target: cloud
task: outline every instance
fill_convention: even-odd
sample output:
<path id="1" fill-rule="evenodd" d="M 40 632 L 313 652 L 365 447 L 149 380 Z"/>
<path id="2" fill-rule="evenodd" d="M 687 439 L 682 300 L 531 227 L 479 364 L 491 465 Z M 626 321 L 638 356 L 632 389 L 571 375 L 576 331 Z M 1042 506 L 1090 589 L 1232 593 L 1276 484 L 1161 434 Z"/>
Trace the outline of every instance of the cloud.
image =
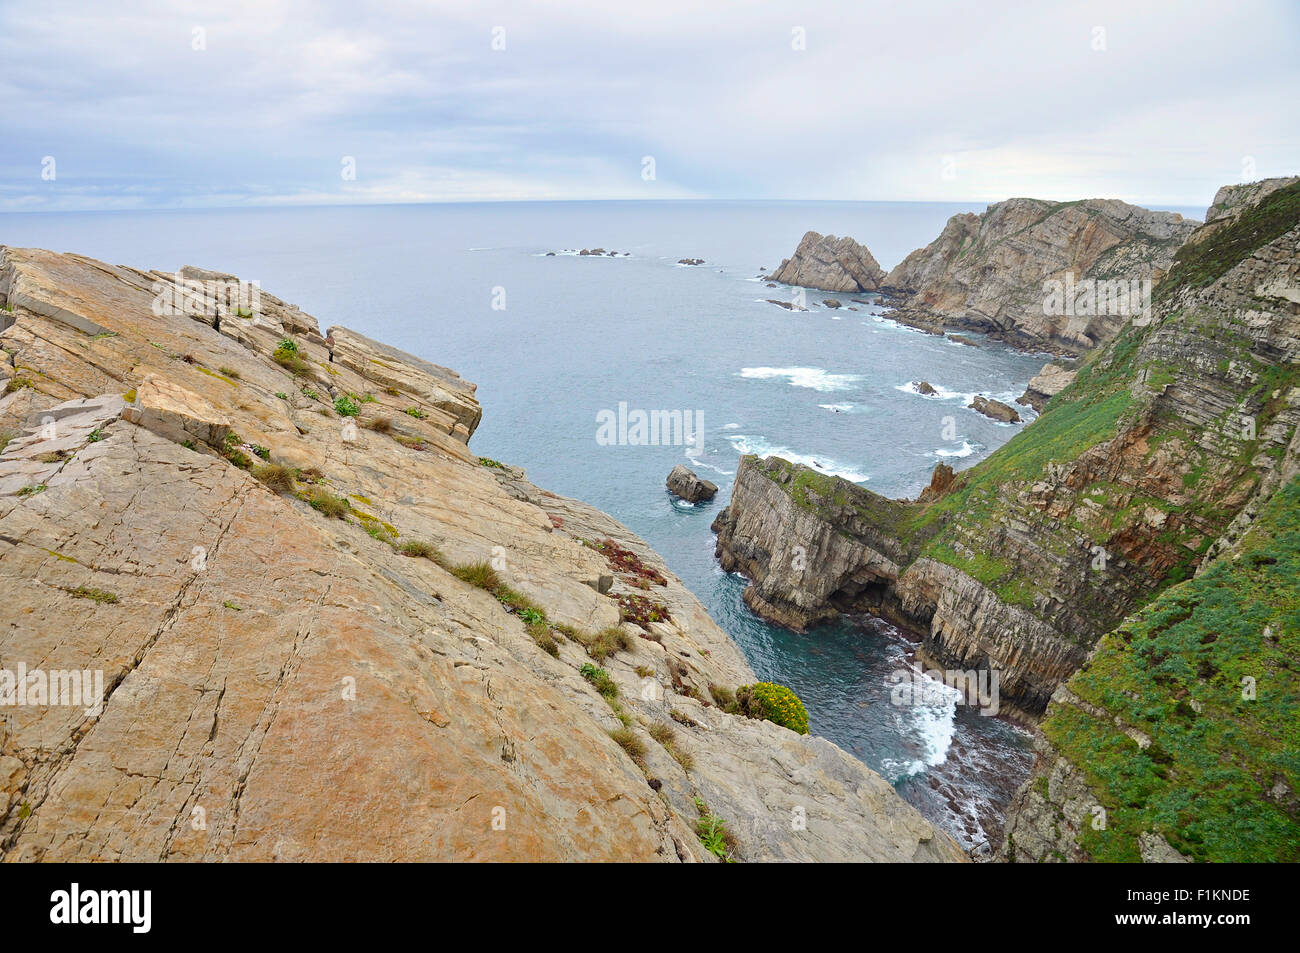
<path id="1" fill-rule="evenodd" d="M 1107 195 L 1153 204 L 1205 205 L 1219 184 L 1300 169 L 1300 117 L 1292 106 L 1300 69 L 1291 51 L 1300 15 L 1289 2 L 1043 3 L 980 4 L 786 3 L 552 3 L 537 5 L 268 0 L 189 4 L 138 1 L 122 10 L 71 0 L 12 0 L 0 10 L 0 87 L 7 131 L 0 144 L 0 210 L 546 198 L 756 198 L 990 201 L 1021 193 L 1060 199 Z M 57 178 L 41 178 L 43 157 L 57 159 Z M 356 159 L 356 180 L 340 175 L 344 156 Z M 644 156 L 654 156 L 656 179 L 641 177 Z"/>

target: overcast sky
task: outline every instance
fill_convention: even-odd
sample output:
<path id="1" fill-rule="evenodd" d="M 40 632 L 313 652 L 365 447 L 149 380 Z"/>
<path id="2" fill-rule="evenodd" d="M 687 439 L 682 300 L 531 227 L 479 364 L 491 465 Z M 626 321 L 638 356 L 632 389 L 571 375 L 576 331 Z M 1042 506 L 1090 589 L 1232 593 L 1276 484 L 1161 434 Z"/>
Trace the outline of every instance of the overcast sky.
<path id="1" fill-rule="evenodd" d="M 233 0 L 209 3 L 6 0 L 0 6 L 0 210 L 34 210 L 497 199 L 714 198 L 996 201 L 1014 195 L 1067 199 L 1107 195 L 1149 205 L 1206 205 L 1220 184 L 1300 172 L 1300 5 L 1296 1 L 925 3 L 628 0 L 490 3 Z"/>

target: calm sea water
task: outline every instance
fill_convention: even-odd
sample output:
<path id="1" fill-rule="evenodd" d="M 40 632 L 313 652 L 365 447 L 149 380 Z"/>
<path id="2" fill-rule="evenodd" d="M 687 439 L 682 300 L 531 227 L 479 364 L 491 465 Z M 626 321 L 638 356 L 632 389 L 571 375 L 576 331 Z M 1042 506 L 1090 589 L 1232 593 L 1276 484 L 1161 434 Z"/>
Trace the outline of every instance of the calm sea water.
<path id="1" fill-rule="evenodd" d="M 965 408 L 973 392 L 1012 401 L 1045 360 L 994 345 L 976 349 L 893 325 L 854 295 L 808 294 L 809 313 L 785 311 L 764 299 L 791 300 L 789 288 L 769 288 L 755 277 L 790 254 L 807 228 L 865 241 L 885 269 L 937 235 L 950 214 L 981 207 L 911 203 L 541 203 L 0 215 L 0 242 L 77 252 L 117 263 L 167 270 L 190 264 L 238 274 L 317 316 L 323 327 L 339 323 L 454 369 L 477 384 L 485 418 L 471 444 L 479 453 L 523 466 L 538 485 L 588 501 L 615 516 L 652 544 L 742 647 L 759 676 L 793 686 L 810 710 L 812 727 L 884 774 L 919 808 L 970 846 L 997 835 L 1002 809 L 1032 763 L 1027 733 L 949 702 L 902 708 L 889 704 L 890 674 L 909 665 L 909 637 L 875 620 L 849 620 L 800 635 L 758 621 L 741 603 L 744 581 L 717 568 L 710 522 L 726 501 L 740 453 L 780 454 L 893 496 L 916 496 L 938 461 L 968 466 L 1010 438 L 1018 428 L 995 423 Z M 681 446 L 599 446 L 596 415 L 622 403 L 633 409 L 689 410 L 702 417 L 702 445 L 690 460 Z M 673 504 L 663 478 L 681 461 L 722 487 L 716 502 L 695 508 Z M 592 258 L 554 252 L 599 246 L 629 257 Z M 917 396 L 907 385 L 920 378 L 939 388 L 939 398 Z M 704 258 L 703 266 L 678 266 L 679 258 Z M 820 304 L 830 296 L 843 303 L 835 311 Z"/>

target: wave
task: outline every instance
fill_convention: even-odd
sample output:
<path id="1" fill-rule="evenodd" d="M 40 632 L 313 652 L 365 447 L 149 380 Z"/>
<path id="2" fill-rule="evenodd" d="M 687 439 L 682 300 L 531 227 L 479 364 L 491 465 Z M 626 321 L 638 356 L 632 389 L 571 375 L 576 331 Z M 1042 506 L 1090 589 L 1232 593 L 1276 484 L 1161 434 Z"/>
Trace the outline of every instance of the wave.
<path id="1" fill-rule="evenodd" d="M 851 404 L 818 404 L 819 408 L 828 410 L 837 413 L 850 412 L 854 409 L 855 405 Z"/>
<path id="2" fill-rule="evenodd" d="M 799 463 L 824 474 L 837 476 L 854 483 L 864 483 L 870 479 L 870 475 L 821 455 L 815 456 L 799 453 L 787 447 L 772 444 L 760 436 L 732 435 L 727 437 L 739 454 L 755 454 L 760 457 L 777 456 L 793 463 Z"/>
<path id="3" fill-rule="evenodd" d="M 956 706 L 963 697 L 961 691 L 927 676 L 923 676 L 925 683 L 922 701 L 912 698 L 912 703 L 895 709 L 895 715 L 901 736 L 915 745 L 915 757 L 911 759 L 885 759 L 882 764 L 892 782 L 917 774 L 929 768 L 943 764 L 952 745 L 956 727 Z M 912 665 L 913 673 L 921 671 Z"/>
<path id="4" fill-rule="evenodd" d="M 955 450 L 939 448 L 933 451 L 934 455 L 944 458 L 963 458 L 971 455 L 977 451 L 978 445 L 972 445 L 969 441 L 963 440 L 961 447 Z"/>
<path id="5" fill-rule="evenodd" d="M 835 374 L 821 368 L 811 367 L 786 367 L 782 368 L 764 367 L 748 367 L 740 370 L 739 377 L 750 379 L 765 380 L 785 378 L 791 386 L 814 389 L 820 392 L 832 392 L 852 389 L 853 385 L 864 379 L 858 374 Z"/>
<path id="6" fill-rule="evenodd" d="M 910 381 L 895 387 L 896 390 L 933 400 L 943 401 L 956 399 L 960 399 L 965 404 L 972 402 L 975 396 L 975 392 L 968 393 L 952 391 L 940 385 L 932 384 L 935 394 L 922 394 L 917 387 L 915 381 Z"/>
<path id="7" fill-rule="evenodd" d="M 701 451 L 693 448 L 686 448 L 685 455 L 691 463 L 692 467 L 696 469 L 706 469 L 725 476 L 733 476 L 735 471 L 727 470 L 717 466 L 700 458 Z"/>

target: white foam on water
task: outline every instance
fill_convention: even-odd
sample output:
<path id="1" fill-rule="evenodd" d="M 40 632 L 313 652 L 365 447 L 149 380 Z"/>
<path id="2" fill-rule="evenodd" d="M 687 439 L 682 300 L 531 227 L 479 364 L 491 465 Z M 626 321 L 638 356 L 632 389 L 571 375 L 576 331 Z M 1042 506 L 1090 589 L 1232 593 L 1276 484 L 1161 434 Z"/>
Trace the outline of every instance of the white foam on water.
<path id="1" fill-rule="evenodd" d="M 772 444 L 761 436 L 733 435 L 727 438 L 740 454 L 755 454 L 760 457 L 776 456 L 791 462 L 804 465 L 818 472 L 839 477 L 854 483 L 863 483 L 870 479 L 869 475 L 825 456 L 802 454 L 786 447 Z"/>
<path id="2" fill-rule="evenodd" d="M 977 447 L 964 439 L 959 449 L 948 449 L 940 448 L 933 451 L 934 455 L 944 458 L 962 458 L 970 456 L 977 451 Z"/>
<path id="3" fill-rule="evenodd" d="M 829 411 L 839 413 L 852 411 L 856 405 L 850 404 L 818 404 L 819 408 L 825 409 Z"/>
<path id="4" fill-rule="evenodd" d="M 912 703 L 897 709 L 899 727 L 906 737 L 917 743 L 919 757 L 912 759 L 885 759 L 882 764 L 895 780 L 917 774 L 929 768 L 943 764 L 951 747 L 956 728 L 956 707 L 963 696 L 960 691 L 928 676 L 923 676 L 924 684 L 918 691 L 917 683 L 913 682 L 913 693 L 922 695 L 920 699 L 913 697 Z M 913 666 L 913 673 L 920 671 Z"/>
<path id="5" fill-rule="evenodd" d="M 854 384 L 862 380 L 861 375 L 832 373 L 822 368 L 812 367 L 786 367 L 782 368 L 764 367 L 748 367 L 740 369 L 739 376 L 749 379 L 765 380 L 785 378 L 791 386 L 814 389 L 820 392 L 832 392 L 852 389 Z"/>
<path id="6" fill-rule="evenodd" d="M 943 401 L 959 399 L 965 404 L 969 404 L 974 398 L 975 392 L 968 393 L 952 391 L 940 385 L 932 384 L 935 394 L 922 394 L 916 386 L 916 382 L 909 381 L 895 387 L 896 390 L 933 400 Z"/>
<path id="7" fill-rule="evenodd" d="M 734 475 L 734 471 L 724 469 L 701 459 L 701 451 L 692 447 L 688 447 L 684 453 L 695 469 L 707 469 L 724 476 L 729 476 Z"/>

